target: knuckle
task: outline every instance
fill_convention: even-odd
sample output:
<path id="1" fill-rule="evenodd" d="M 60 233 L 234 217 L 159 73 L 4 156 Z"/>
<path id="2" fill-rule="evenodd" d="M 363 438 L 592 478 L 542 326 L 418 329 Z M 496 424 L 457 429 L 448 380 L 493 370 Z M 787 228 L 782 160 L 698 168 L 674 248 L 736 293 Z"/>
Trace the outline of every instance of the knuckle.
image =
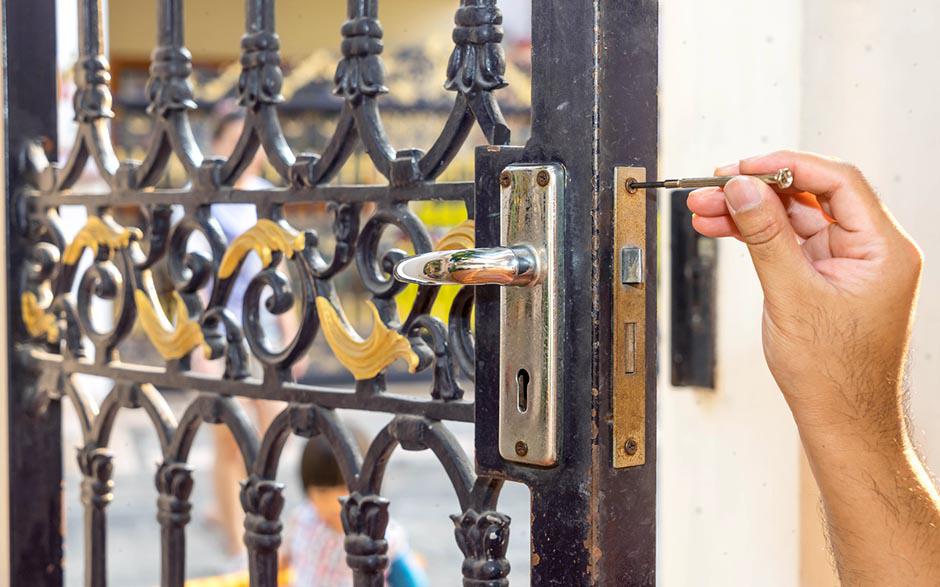
<path id="1" fill-rule="evenodd" d="M 754 225 L 741 230 L 742 237 L 749 245 L 760 246 L 765 245 L 775 240 L 780 234 L 782 229 L 779 222 L 774 217 L 764 217 L 757 220 Z"/>
<path id="2" fill-rule="evenodd" d="M 922 271 L 924 263 L 924 253 L 920 246 L 909 238 L 905 239 L 904 256 L 910 268 L 919 275 Z"/>
<path id="3" fill-rule="evenodd" d="M 845 161 L 840 161 L 837 163 L 840 168 L 841 173 L 846 177 L 854 181 L 864 181 L 865 177 L 861 169 L 853 163 Z"/>

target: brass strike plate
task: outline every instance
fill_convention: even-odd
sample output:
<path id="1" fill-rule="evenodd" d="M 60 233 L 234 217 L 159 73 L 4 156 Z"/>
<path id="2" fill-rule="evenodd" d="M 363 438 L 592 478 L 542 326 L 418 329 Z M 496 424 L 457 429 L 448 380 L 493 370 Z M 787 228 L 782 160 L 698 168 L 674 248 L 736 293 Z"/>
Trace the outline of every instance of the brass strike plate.
<path id="1" fill-rule="evenodd" d="M 644 465 L 646 461 L 646 348 L 646 278 L 647 232 L 646 225 L 647 203 L 646 190 L 630 190 L 627 186 L 631 178 L 639 182 L 646 181 L 646 169 L 619 166 L 614 172 L 615 197 L 614 202 L 614 288 L 612 314 L 613 348 L 612 358 L 613 468 L 625 468 Z"/>

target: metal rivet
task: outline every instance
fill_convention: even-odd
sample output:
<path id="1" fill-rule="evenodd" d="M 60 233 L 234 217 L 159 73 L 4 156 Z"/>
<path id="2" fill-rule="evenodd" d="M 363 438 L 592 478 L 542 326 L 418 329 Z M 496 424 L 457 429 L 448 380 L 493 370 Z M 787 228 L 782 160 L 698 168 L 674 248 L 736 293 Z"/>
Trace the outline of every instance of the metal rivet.
<path id="1" fill-rule="evenodd" d="M 635 438 L 631 438 L 626 441 L 624 447 L 624 451 L 625 449 L 626 454 L 632 456 L 636 454 L 639 448 L 638 443 Z"/>
<path id="2" fill-rule="evenodd" d="M 521 457 L 525 457 L 528 453 L 528 448 L 527 444 L 523 441 L 518 441 L 515 445 L 515 451 L 517 455 Z"/>
<path id="3" fill-rule="evenodd" d="M 500 185 L 504 188 L 509 188 L 512 183 L 512 178 L 510 173 L 504 171 L 500 176 Z"/>
<path id="4" fill-rule="evenodd" d="M 637 183 L 636 178 L 629 177 L 625 180 L 624 185 L 625 190 L 630 194 L 636 194 L 639 190 L 633 185 Z"/>
<path id="5" fill-rule="evenodd" d="M 551 178 L 549 172 L 545 170 L 542 170 L 538 172 L 536 179 L 537 183 L 540 187 L 546 187 L 550 184 Z"/>

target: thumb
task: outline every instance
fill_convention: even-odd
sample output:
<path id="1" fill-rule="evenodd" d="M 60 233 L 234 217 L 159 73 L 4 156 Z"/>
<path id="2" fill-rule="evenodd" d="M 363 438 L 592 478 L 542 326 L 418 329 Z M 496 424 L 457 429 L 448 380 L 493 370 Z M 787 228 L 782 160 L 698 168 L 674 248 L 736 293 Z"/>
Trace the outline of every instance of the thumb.
<path id="1" fill-rule="evenodd" d="M 808 260 L 803 254 L 788 215 L 778 195 L 765 183 L 755 178 L 743 176 L 732 179 L 723 190 L 731 216 L 749 250 L 763 288 L 768 298 L 776 292 L 787 291 L 799 286 L 812 277 L 814 272 Z"/>

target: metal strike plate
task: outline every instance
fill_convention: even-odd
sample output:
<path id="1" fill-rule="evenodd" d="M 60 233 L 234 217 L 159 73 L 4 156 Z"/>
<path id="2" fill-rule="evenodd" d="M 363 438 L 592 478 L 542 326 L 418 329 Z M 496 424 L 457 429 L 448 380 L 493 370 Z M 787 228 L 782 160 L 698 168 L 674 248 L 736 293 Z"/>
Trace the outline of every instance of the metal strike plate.
<path id="1" fill-rule="evenodd" d="M 645 437 L 646 423 L 646 323 L 647 289 L 644 273 L 647 235 L 646 231 L 647 203 L 646 189 L 631 190 L 627 187 L 631 179 L 641 182 L 646 180 L 646 170 L 641 168 L 617 167 L 615 171 L 614 230 L 613 250 L 620 253 L 620 258 L 615 260 L 615 274 L 612 317 L 613 346 L 612 359 L 613 465 L 616 469 L 645 465 L 646 447 Z"/>
<path id="2" fill-rule="evenodd" d="M 536 251 L 541 278 L 529 287 L 501 287 L 500 337 L 499 446 L 501 456 L 508 461 L 545 467 L 555 465 L 558 459 L 557 419 L 559 337 L 563 299 L 560 275 L 562 258 L 556 218 L 560 218 L 565 180 L 563 167 L 559 165 L 521 165 L 506 167 L 500 178 L 501 245 L 505 247 L 527 245 Z"/>

